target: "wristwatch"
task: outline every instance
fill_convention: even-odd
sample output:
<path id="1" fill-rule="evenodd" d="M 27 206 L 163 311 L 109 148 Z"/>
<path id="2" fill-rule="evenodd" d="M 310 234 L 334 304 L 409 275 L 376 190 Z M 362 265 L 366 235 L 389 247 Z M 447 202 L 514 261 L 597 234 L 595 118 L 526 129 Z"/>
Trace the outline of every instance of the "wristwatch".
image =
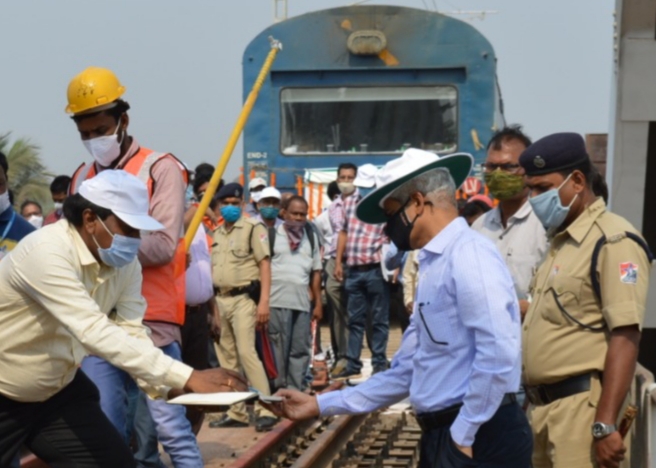
<path id="1" fill-rule="evenodd" d="M 592 434 L 595 439 L 600 439 L 605 437 L 616 431 L 617 429 L 615 425 L 610 425 L 600 422 L 595 422 L 592 426 Z"/>

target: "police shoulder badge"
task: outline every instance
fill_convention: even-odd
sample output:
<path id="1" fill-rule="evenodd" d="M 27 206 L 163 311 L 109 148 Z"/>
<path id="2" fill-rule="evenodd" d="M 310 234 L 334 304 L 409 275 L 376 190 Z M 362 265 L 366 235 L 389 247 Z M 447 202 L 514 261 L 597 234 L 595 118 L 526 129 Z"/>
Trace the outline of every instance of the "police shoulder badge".
<path id="1" fill-rule="evenodd" d="M 631 262 L 620 263 L 620 279 L 622 283 L 631 284 L 636 284 L 637 282 L 638 269 L 638 265 Z"/>

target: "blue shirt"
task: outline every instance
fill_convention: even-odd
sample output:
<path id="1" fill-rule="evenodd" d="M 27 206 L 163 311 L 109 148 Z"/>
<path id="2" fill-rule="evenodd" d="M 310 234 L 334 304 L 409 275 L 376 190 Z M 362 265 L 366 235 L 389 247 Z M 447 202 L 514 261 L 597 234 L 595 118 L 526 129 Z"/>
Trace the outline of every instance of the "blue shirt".
<path id="1" fill-rule="evenodd" d="M 520 383 L 521 349 L 520 314 L 512 279 L 498 250 L 492 242 L 470 229 L 463 218 L 456 218 L 419 252 L 419 283 L 414 313 L 389 370 L 375 375 L 362 384 L 342 391 L 318 395 L 318 403 L 322 415 L 363 413 L 376 410 L 408 397 L 417 413 L 438 411 L 463 402 L 463 406 L 450 429 L 455 442 L 464 446 L 472 446 L 478 428 L 492 417 L 497 410 L 505 393 L 517 393 Z"/>
<path id="2" fill-rule="evenodd" d="M 5 236 L 0 238 L 0 260 L 16 247 L 17 243 L 23 238 L 32 232 L 34 232 L 36 229 L 11 207 L 10 207 L 0 214 L 0 236 Z"/>

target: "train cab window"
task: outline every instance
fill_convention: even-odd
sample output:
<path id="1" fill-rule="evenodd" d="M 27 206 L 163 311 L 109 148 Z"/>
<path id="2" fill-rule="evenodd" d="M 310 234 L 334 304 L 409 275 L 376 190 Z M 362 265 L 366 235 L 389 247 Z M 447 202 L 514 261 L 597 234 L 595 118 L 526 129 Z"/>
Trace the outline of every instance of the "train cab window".
<path id="1" fill-rule="evenodd" d="M 286 88 L 281 91 L 281 152 L 286 155 L 307 155 L 333 153 L 389 154 L 400 153 L 408 147 L 415 147 L 439 153 L 456 151 L 457 145 L 457 90 L 454 86 L 436 86 L 406 87 L 349 87 L 327 88 Z"/>

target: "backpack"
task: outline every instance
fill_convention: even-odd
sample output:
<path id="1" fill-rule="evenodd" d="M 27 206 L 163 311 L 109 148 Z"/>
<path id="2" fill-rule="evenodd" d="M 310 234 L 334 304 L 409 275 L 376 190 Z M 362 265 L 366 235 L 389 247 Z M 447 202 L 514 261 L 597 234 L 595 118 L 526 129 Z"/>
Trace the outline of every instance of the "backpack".
<path id="1" fill-rule="evenodd" d="M 305 231 L 310 243 L 311 249 L 311 257 L 314 257 L 315 249 L 315 233 L 311 223 L 307 222 L 304 227 Z M 270 258 L 273 259 L 274 253 L 274 247 L 276 235 L 276 227 L 268 227 L 268 233 L 270 249 Z"/>

